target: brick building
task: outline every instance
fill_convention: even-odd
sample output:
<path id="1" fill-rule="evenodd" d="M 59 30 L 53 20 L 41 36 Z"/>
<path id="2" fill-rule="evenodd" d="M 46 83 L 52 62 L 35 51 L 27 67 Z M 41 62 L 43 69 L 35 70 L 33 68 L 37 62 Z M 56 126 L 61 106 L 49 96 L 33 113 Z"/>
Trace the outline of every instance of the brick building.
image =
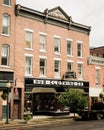
<path id="1" fill-rule="evenodd" d="M 104 93 L 104 47 L 97 47 L 95 48 L 91 48 L 90 51 L 90 56 L 88 57 L 89 71 L 90 72 L 89 77 L 90 81 L 89 79 L 90 84 L 89 95 L 90 96 L 92 101 L 90 102 L 92 102 L 96 100 L 102 100 L 98 97 L 100 97 L 99 95 Z"/>
<path id="2" fill-rule="evenodd" d="M 91 55 L 104 58 L 104 46 L 99 46 L 101 47 L 97 47 L 93 48 L 95 47 L 90 48 L 90 53 Z"/>
<path id="3" fill-rule="evenodd" d="M 25 109 L 30 110 L 34 114 L 37 112 L 53 111 L 57 111 L 61 107 L 57 105 L 56 97 L 57 95 L 65 91 L 65 88 L 77 88 L 82 89 L 84 93 L 88 93 L 89 91 L 90 76 L 89 75 L 89 64 L 87 64 L 89 53 L 89 39 L 90 27 L 77 23 L 73 21 L 71 16 L 67 15 L 61 7 L 56 7 L 52 9 L 48 10 L 47 8 L 44 12 L 40 12 L 20 5 L 16 5 L 15 0 L 3 0 L 0 1 L 1 15 L 0 20 L 1 24 L 0 29 L 0 48 L 1 52 L 0 59 L 1 57 L 0 64 L 0 93 L 1 95 L 6 88 L 6 84 L 8 80 L 11 84 L 11 87 L 9 95 L 10 99 L 9 103 L 10 107 L 9 114 L 12 119 L 22 118 Z M 0 98 L 0 111 L 1 115 L 0 119 L 5 118 L 5 110 L 7 103 Z"/>

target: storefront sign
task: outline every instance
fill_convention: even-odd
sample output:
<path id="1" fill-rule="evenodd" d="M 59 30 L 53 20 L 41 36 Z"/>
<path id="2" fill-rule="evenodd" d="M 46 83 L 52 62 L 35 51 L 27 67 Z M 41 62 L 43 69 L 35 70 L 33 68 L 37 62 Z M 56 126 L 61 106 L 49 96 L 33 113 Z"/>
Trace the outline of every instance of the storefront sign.
<path id="1" fill-rule="evenodd" d="M 34 79 L 33 82 L 33 84 L 40 85 L 49 85 L 53 86 L 51 85 L 57 86 L 61 86 L 59 85 L 66 86 L 79 86 L 83 87 L 84 85 L 84 83 L 80 81 L 67 81 L 61 80 L 63 81 L 59 80 L 53 80 L 45 79 L 47 80 L 39 79 Z"/>

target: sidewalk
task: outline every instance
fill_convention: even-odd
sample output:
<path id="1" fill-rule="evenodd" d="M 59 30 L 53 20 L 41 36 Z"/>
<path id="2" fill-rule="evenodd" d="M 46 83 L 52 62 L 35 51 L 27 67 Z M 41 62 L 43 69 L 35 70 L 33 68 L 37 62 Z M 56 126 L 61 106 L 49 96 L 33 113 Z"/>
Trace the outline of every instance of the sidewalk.
<path id="1" fill-rule="evenodd" d="M 73 121 L 74 115 L 73 113 L 70 113 L 70 115 L 64 116 L 35 116 L 26 124 L 24 120 L 23 119 L 21 120 L 15 119 L 17 120 L 9 120 L 9 124 L 5 124 L 6 120 L 0 121 L 0 130 L 2 130 L 8 127 L 9 128 L 23 127 L 26 126 L 24 127 L 32 126 L 36 126 L 43 125 L 47 124 L 54 123 L 66 122 Z M 76 113 L 75 118 L 79 118 L 79 117 Z"/>

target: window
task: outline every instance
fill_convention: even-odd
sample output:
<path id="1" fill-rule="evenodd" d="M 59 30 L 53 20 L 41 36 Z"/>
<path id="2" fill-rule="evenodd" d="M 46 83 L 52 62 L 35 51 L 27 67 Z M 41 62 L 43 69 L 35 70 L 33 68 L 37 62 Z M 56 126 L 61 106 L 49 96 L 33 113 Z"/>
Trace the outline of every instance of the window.
<path id="1" fill-rule="evenodd" d="M 8 66 L 9 64 L 9 46 L 5 44 L 6 45 L 2 45 L 2 53 L 1 56 L 2 54 L 1 61 L 1 65 Z"/>
<path id="2" fill-rule="evenodd" d="M 42 34 L 40 34 L 40 50 L 42 51 L 46 51 L 46 35 Z"/>
<path id="3" fill-rule="evenodd" d="M 59 78 L 60 76 L 60 61 L 56 60 L 55 59 L 54 66 L 54 76 L 55 78 Z"/>
<path id="4" fill-rule="evenodd" d="M 10 4 L 10 0 L 3 0 L 3 4 L 9 6 Z"/>
<path id="5" fill-rule="evenodd" d="M 72 71 L 72 69 L 73 63 L 71 62 L 67 62 L 67 70 L 68 72 Z"/>
<path id="6" fill-rule="evenodd" d="M 77 55 L 78 57 L 82 57 L 82 43 L 78 43 L 77 46 Z"/>
<path id="7" fill-rule="evenodd" d="M 32 57 L 26 56 L 26 65 L 25 74 L 28 75 L 32 75 Z"/>
<path id="8" fill-rule="evenodd" d="M 46 59 L 40 59 L 40 76 L 46 76 Z"/>
<path id="9" fill-rule="evenodd" d="M 2 34 L 9 35 L 10 31 L 10 16 L 7 14 L 3 14 L 2 25 Z"/>
<path id="10" fill-rule="evenodd" d="M 67 44 L 67 55 L 72 55 L 72 41 L 69 41 L 68 39 Z"/>
<path id="11" fill-rule="evenodd" d="M 29 31 L 26 31 L 26 48 L 31 49 L 32 49 L 32 39 L 33 35 L 32 37 L 33 33 Z"/>
<path id="12" fill-rule="evenodd" d="M 83 69 L 82 70 L 83 65 L 79 63 L 78 64 L 78 79 L 82 79 L 83 78 L 82 75 L 83 71 L 82 73 Z"/>
<path id="13" fill-rule="evenodd" d="M 56 38 L 55 36 L 54 41 L 54 52 L 56 53 L 60 53 L 60 38 Z"/>
<path id="14" fill-rule="evenodd" d="M 100 69 L 96 69 L 96 85 L 100 85 Z"/>

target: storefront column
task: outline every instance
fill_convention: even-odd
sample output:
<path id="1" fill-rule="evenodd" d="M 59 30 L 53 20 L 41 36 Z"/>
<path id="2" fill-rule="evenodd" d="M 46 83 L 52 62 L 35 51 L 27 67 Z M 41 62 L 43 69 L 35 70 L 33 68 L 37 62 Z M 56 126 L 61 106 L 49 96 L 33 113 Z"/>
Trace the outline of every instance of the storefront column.
<path id="1" fill-rule="evenodd" d="M 11 90 L 11 95 L 10 99 L 11 97 L 10 102 L 10 117 L 13 121 L 14 118 L 13 116 L 14 106 L 14 87 L 12 87 Z"/>
<path id="2" fill-rule="evenodd" d="M 2 119 L 2 103 L 1 92 L 0 93 L 0 122 Z"/>
<path id="3" fill-rule="evenodd" d="M 23 118 L 24 112 L 24 88 L 22 88 L 21 91 L 21 118 Z"/>

